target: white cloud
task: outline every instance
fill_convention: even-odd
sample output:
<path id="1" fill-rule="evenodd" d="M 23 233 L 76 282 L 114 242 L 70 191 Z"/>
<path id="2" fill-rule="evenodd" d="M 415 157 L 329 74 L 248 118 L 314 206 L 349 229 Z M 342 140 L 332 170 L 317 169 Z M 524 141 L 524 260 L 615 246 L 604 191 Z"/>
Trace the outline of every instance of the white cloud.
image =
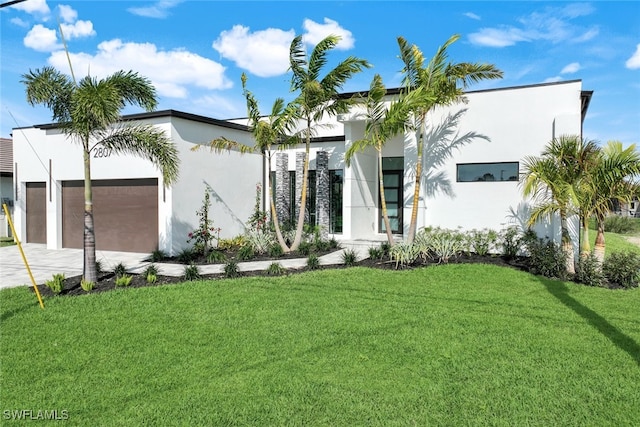
<path id="1" fill-rule="evenodd" d="M 236 25 L 230 30 L 221 32 L 220 36 L 213 42 L 212 47 L 218 51 L 223 57 L 232 60 L 239 67 L 261 77 L 269 77 L 284 74 L 289 66 L 289 49 L 291 42 L 295 35 L 293 30 L 286 31 L 272 28 L 251 33 L 249 28 L 241 25 Z"/>
<path id="2" fill-rule="evenodd" d="M 47 15 L 51 12 L 45 0 L 29 0 L 27 1 L 10 6 L 11 7 L 25 12 L 31 14 L 36 14 Z"/>
<path id="3" fill-rule="evenodd" d="M 61 19 L 66 23 L 73 23 L 77 18 L 77 11 L 74 10 L 71 6 L 65 5 L 60 5 L 58 8 Z"/>
<path id="4" fill-rule="evenodd" d="M 317 23 L 309 19 L 304 19 L 303 26 L 306 32 L 303 36 L 304 42 L 314 46 L 329 35 L 336 35 L 342 38 L 336 46 L 336 49 L 343 50 L 353 49 L 355 42 L 351 32 L 341 27 L 338 22 L 324 17 L 324 24 Z"/>
<path id="5" fill-rule="evenodd" d="M 502 29 L 492 28 L 483 28 L 478 32 L 470 34 L 469 38 L 472 44 L 491 47 L 505 47 L 514 45 L 518 42 L 523 41 L 529 41 L 528 37 L 525 37 L 521 30 L 514 28 L 506 28 Z"/>
<path id="6" fill-rule="evenodd" d="M 17 17 L 15 17 L 11 19 L 10 22 L 15 25 L 24 28 L 28 28 L 29 25 L 30 24 L 25 21 Z"/>
<path id="7" fill-rule="evenodd" d="M 93 25 L 91 21 L 81 21 L 76 22 L 72 24 L 60 24 L 65 38 L 70 39 L 75 38 L 79 38 L 93 36 L 97 33 L 93 30 Z"/>
<path id="8" fill-rule="evenodd" d="M 639 69 L 640 67 L 640 44 L 636 45 L 636 50 L 633 54 L 625 63 L 626 67 L 629 69 Z"/>
<path id="9" fill-rule="evenodd" d="M 562 80 L 562 77 L 560 76 L 553 76 L 555 77 L 550 77 L 544 80 L 544 83 L 549 83 L 558 82 Z"/>
<path id="10" fill-rule="evenodd" d="M 574 73 L 580 70 L 581 68 L 580 64 L 578 62 L 574 62 L 567 65 L 562 69 L 560 73 L 563 74 L 569 74 Z"/>
<path id="11" fill-rule="evenodd" d="M 592 27 L 585 32 L 581 35 L 573 39 L 573 41 L 579 43 L 588 41 L 596 37 L 599 33 L 599 28 L 597 27 Z"/>
<path id="12" fill-rule="evenodd" d="M 47 28 L 40 24 L 37 24 L 29 31 L 23 40 L 25 46 L 34 50 L 44 52 L 49 52 L 60 48 L 62 46 L 58 43 L 56 31 L 52 29 Z"/>
<path id="13" fill-rule="evenodd" d="M 476 14 L 471 12 L 466 12 L 468 13 L 464 13 L 464 17 L 465 16 L 471 19 L 476 20 L 481 20 L 481 17 Z"/>
<path id="14" fill-rule="evenodd" d="M 135 7 L 127 9 L 130 13 L 135 15 L 152 18 L 164 18 L 169 15 L 168 11 L 183 1 L 181 0 L 162 0 L 155 3 L 154 5 L 145 7 Z"/>
<path id="15" fill-rule="evenodd" d="M 161 96 L 177 98 L 187 98 L 191 86 L 208 89 L 226 89 L 232 87 L 232 83 L 224 74 L 225 68 L 220 64 L 185 50 L 179 49 L 168 51 L 158 50 L 154 44 L 148 43 L 123 43 L 119 38 L 100 43 L 96 54 L 92 55 L 85 53 L 71 53 L 70 55 L 76 77 L 81 77 L 89 74 L 98 78 L 103 78 L 110 75 L 119 70 L 132 70 L 150 79 Z M 68 70 L 68 63 L 64 51 L 53 52 L 48 60 L 49 64 L 61 70 Z"/>

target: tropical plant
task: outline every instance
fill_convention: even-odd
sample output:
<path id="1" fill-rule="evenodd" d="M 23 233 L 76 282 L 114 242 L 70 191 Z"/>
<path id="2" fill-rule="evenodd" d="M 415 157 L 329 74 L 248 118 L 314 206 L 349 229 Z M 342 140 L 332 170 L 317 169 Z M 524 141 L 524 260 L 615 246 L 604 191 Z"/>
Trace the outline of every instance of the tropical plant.
<path id="1" fill-rule="evenodd" d="M 65 277 L 64 273 L 58 273 L 53 275 L 52 279 L 45 281 L 45 285 L 55 294 L 60 294 L 64 287 Z"/>
<path id="2" fill-rule="evenodd" d="M 192 281 L 200 279 L 201 277 L 200 271 L 197 265 L 193 264 L 188 264 L 190 265 L 186 265 L 184 269 L 183 278 L 188 281 Z"/>
<path id="3" fill-rule="evenodd" d="M 421 183 L 423 179 L 423 157 L 428 125 L 427 114 L 438 106 L 445 106 L 464 101 L 464 90 L 472 83 L 487 79 L 494 79 L 501 78 L 503 73 L 492 64 L 478 63 L 452 63 L 448 61 L 448 47 L 459 39 L 460 35 L 453 35 L 440 47 L 426 65 L 424 55 L 416 45 L 411 45 L 402 36 L 397 39 L 400 51 L 400 56 L 404 64 L 403 73 L 403 84 L 406 95 L 416 90 L 425 91 L 420 98 L 424 100 L 411 108 L 414 122 L 412 126 L 416 133 L 417 154 L 411 219 L 408 232 L 407 241 L 412 242 L 416 234 L 417 226 L 418 203 L 420 196 Z M 442 157 L 451 155 L 452 149 L 442 152 Z"/>
<path id="4" fill-rule="evenodd" d="M 270 264 L 266 270 L 266 273 L 269 275 L 275 276 L 284 274 L 286 272 L 286 268 L 281 265 L 281 264 L 277 262 L 274 262 Z"/>
<path id="5" fill-rule="evenodd" d="M 126 271 L 126 266 L 121 262 L 114 267 L 113 272 L 116 277 L 120 277 L 126 274 L 127 270 Z"/>
<path id="6" fill-rule="evenodd" d="M 342 254 L 342 262 L 347 266 L 351 266 L 355 265 L 358 260 L 358 255 L 355 249 L 345 249 L 343 253 Z"/>
<path id="7" fill-rule="evenodd" d="M 87 75 L 78 82 L 52 67 L 43 67 L 22 75 L 28 103 L 33 106 L 42 104 L 51 110 L 52 116 L 69 139 L 80 144 L 83 151 L 85 204 L 84 209 L 84 251 L 83 278 L 94 283 L 97 279 L 95 251 L 96 247 L 92 197 L 91 172 L 91 152 L 98 150 L 107 150 L 115 154 L 129 154 L 148 159 L 162 171 L 164 186 L 169 185 L 177 179 L 179 161 L 177 149 L 164 132 L 150 125 L 141 125 L 137 124 L 125 125 L 121 122 L 121 110 L 128 105 L 139 106 L 151 112 L 157 104 L 155 89 L 149 80 L 131 71 L 119 71 L 101 80 Z"/>
<path id="8" fill-rule="evenodd" d="M 574 245 L 569 232 L 568 219 L 571 214 L 580 214 L 581 222 L 588 224 L 588 216 L 580 207 L 579 192 L 598 155 L 598 148 L 595 142 L 583 139 L 579 136 L 573 135 L 563 135 L 551 140 L 547 145 L 539 157 L 533 156 L 527 156 L 523 161 L 523 170 L 520 181 L 524 197 L 532 197 L 534 204 L 527 225 L 532 226 L 540 220 L 557 213 L 560 219 L 561 235 L 561 244 L 565 257 L 566 271 L 570 274 L 575 274 L 574 253 Z M 583 244 L 588 245 L 588 234 L 583 239 Z"/>
<path id="9" fill-rule="evenodd" d="M 248 126 L 255 140 L 255 145 L 251 146 L 222 137 L 214 139 L 207 144 L 211 150 L 218 153 L 236 150 L 241 154 L 260 152 L 263 158 L 267 160 L 267 170 L 271 171 L 273 148 L 282 149 L 298 143 L 298 138 L 294 132 L 297 118 L 298 118 L 296 109 L 292 104 L 286 105 L 282 98 L 276 98 L 268 118 L 263 118 L 260 112 L 258 103 L 254 96 L 246 87 L 247 77 L 243 72 L 241 78 L 243 90 L 246 101 L 248 117 Z M 277 241 L 285 253 L 292 251 L 283 237 L 276 211 L 270 178 L 270 173 L 267 173 L 267 186 L 269 190 L 270 210 Z M 258 223 L 262 214 L 257 205 L 250 222 L 254 219 Z M 192 150 L 199 150 L 202 145 L 195 145 Z"/>
<path id="10" fill-rule="evenodd" d="M 240 273 L 238 263 L 232 260 L 229 260 L 224 266 L 224 276 L 228 278 L 233 278 L 238 277 Z"/>
<path id="11" fill-rule="evenodd" d="M 627 251 L 625 252 L 613 252 L 602 264 L 602 271 L 610 283 L 614 285 L 618 285 L 627 288 L 638 287 L 640 283 L 640 255 L 634 252 Z"/>
<path id="12" fill-rule="evenodd" d="M 94 289 L 95 283 L 93 282 L 91 282 L 84 279 L 81 279 L 80 285 L 82 290 L 83 289 L 85 292 L 89 292 Z"/>
<path id="13" fill-rule="evenodd" d="M 399 243 L 393 246 L 389 250 L 389 255 L 392 261 L 395 261 L 395 268 L 397 269 L 401 267 L 403 268 L 412 264 L 417 260 L 421 253 L 420 246 L 413 243 L 403 242 L 405 243 Z"/>
<path id="14" fill-rule="evenodd" d="M 211 204 L 209 191 L 205 190 L 203 202 L 201 208 L 196 213 L 198 217 L 198 229 L 188 233 L 187 243 L 194 242 L 193 251 L 202 254 L 207 254 L 210 248 L 214 246 L 214 240 L 218 240 L 221 229 L 213 227 L 213 219 L 211 219 L 209 213 L 211 208 Z"/>
<path id="15" fill-rule="evenodd" d="M 116 277 L 115 284 L 116 287 L 126 287 L 130 285 L 132 280 L 132 276 L 131 275 L 123 274 L 125 275 L 118 276 Z"/>
<path id="16" fill-rule="evenodd" d="M 319 257 L 315 254 L 311 253 L 307 258 L 306 265 L 309 270 L 314 270 L 319 268 L 320 266 L 320 262 Z"/>
<path id="17" fill-rule="evenodd" d="M 304 127 L 303 131 L 305 146 L 305 155 L 301 193 L 300 210 L 297 222 L 296 233 L 291 248 L 292 252 L 297 250 L 301 243 L 304 224 L 309 164 L 311 138 L 315 131 L 312 124 L 321 122 L 324 115 L 336 115 L 342 113 L 346 113 L 353 100 L 340 97 L 339 93 L 346 82 L 355 74 L 371 66 L 367 61 L 351 56 L 339 63 L 322 78 L 320 74 L 327 61 L 327 54 L 341 41 L 339 36 L 331 35 L 320 41 L 308 56 L 304 45 L 303 38 L 300 34 L 294 38 L 290 46 L 289 61 L 292 74 L 290 87 L 292 92 L 299 92 L 298 96 L 290 104 L 295 107 L 298 116 L 302 119 Z"/>

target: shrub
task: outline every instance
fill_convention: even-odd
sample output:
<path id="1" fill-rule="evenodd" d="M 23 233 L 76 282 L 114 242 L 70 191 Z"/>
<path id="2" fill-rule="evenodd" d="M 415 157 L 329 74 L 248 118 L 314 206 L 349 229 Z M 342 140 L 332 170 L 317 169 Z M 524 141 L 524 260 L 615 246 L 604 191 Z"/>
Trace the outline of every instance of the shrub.
<path id="1" fill-rule="evenodd" d="M 420 254 L 420 247 L 417 245 L 404 243 L 400 243 L 395 245 L 390 249 L 389 254 L 393 262 L 394 260 L 396 264 L 395 268 L 397 269 L 401 266 L 403 268 L 412 264 L 416 261 Z"/>
<path id="2" fill-rule="evenodd" d="M 253 247 L 249 245 L 248 245 L 241 247 L 238 252 L 238 258 L 241 260 L 248 260 L 252 259 L 255 255 Z"/>
<path id="3" fill-rule="evenodd" d="M 589 255 L 580 257 L 576 266 L 576 273 L 574 277 L 574 281 L 590 286 L 602 286 L 605 279 L 599 262 L 594 253 L 592 251 Z"/>
<path id="4" fill-rule="evenodd" d="M 340 246 L 339 242 L 334 238 L 331 238 L 329 241 L 329 245 L 330 249 L 338 249 Z"/>
<path id="5" fill-rule="evenodd" d="M 430 237 L 428 245 L 429 249 L 440 263 L 447 263 L 452 258 L 460 254 L 465 248 L 465 236 L 461 233 L 457 231 L 442 229 L 435 229 L 430 233 Z"/>
<path id="6" fill-rule="evenodd" d="M 64 286 L 65 276 L 63 273 L 53 274 L 52 280 L 46 280 L 45 284 L 55 295 L 60 294 L 62 291 Z"/>
<path id="7" fill-rule="evenodd" d="M 132 276 L 131 275 L 123 274 L 124 275 L 117 276 L 115 282 L 116 287 L 125 287 L 130 285 L 132 280 Z"/>
<path id="8" fill-rule="evenodd" d="M 247 243 L 246 237 L 243 235 L 239 235 L 229 239 L 219 239 L 217 248 L 220 250 L 228 250 L 235 251 L 246 245 Z"/>
<path id="9" fill-rule="evenodd" d="M 157 249 L 159 250 L 155 250 L 151 253 L 150 260 L 152 262 L 159 262 L 163 260 L 167 257 L 165 252 L 161 250 Z"/>
<path id="10" fill-rule="evenodd" d="M 125 275 L 127 271 L 125 266 L 123 263 L 119 263 L 114 267 L 113 272 L 117 278 Z"/>
<path id="11" fill-rule="evenodd" d="M 144 270 L 143 275 L 147 282 L 151 284 L 156 282 L 157 280 L 158 271 L 157 267 L 153 264 L 151 264 Z"/>
<path id="12" fill-rule="evenodd" d="M 266 253 L 269 249 L 275 242 L 275 238 L 270 232 L 259 229 L 260 230 L 253 230 L 248 232 L 246 236 L 248 244 L 247 246 L 251 246 L 255 253 L 262 254 Z"/>
<path id="13" fill-rule="evenodd" d="M 611 232 L 619 234 L 629 234 L 634 233 L 638 231 L 638 220 L 634 218 L 630 217 L 614 215 L 611 215 L 605 218 L 604 225 L 605 230 Z"/>
<path id="14" fill-rule="evenodd" d="M 640 282 L 640 255 L 634 252 L 627 251 L 625 252 L 615 252 L 605 259 L 602 268 L 603 272 L 609 283 L 621 286 L 627 288 L 637 287 Z"/>
<path id="15" fill-rule="evenodd" d="M 482 256 L 486 256 L 493 248 L 497 241 L 498 237 L 498 233 L 496 231 L 489 229 L 477 230 L 473 229 L 468 233 L 469 249 L 474 252 L 478 255 Z"/>
<path id="16" fill-rule="evenodd" d="M 150 273 L 145 276 L 145 278 L 148 284 L 153 284 L 157 282 L 157 275 L 155 274 Z"/>
<path id="17" fill-rule="evenodd" d="M 185 280 L 191 281 L 200 279 L 201 276 L 200 273 L 198 266 L 194 264 L 190 264 L 186 266 L 185 267 L 183 276 Z"/>
<path id="18" fill-rule="evenodd" d="M 351 266 L 355 265 L 358 260 L 358 256 L 356 251 L 353 249 L 346 249 L 342 254 L 342 259 L 343 263 L 347 266 Z"/>
<path id="19" fill-rule="evenodd" d="M 314 270 L 319 268 L 320 266 L 320 262 L 318 256 L 315 254 L 310 254 L 307 259 L 306 265 L 309 270 Z"/>
<path id="20" fill-rule="evenodd" d="M 184 264 L 188 264 L 192 262 L 195 257 L 196 254 L 194 253 L 193 249 L 189 248 L 185 248 L 178 254 L 177 258 L 178 262 Z"/>
<path id="21" fill-rule="evenodd" d="M 384 242 L 380 244 L 380 248 L 382 252 L 382 258 L 387 257 L 389 256 L 391 247 L 392 247 L 388 242 Z"/>
<path id="22" fill-rule="evenodd" d="M 224 276 L 228 278 L 234 278 L 239 276 L 239 268 L 237 262 L 230 260 L 225 264 L 224 269 Z"/>
<path id="23" fill-rule="evenodd" d="M 251 216 L 248 221 L 251 231 L 264 232 L 267 230 L 268 223 L 267 222 L 267 213 L 261 209 L 261 201 L 262 187 L 259 182 L 256 186 L 256 191 L 255 202 L 253 212 Z"/>
<path id="24" fill-rule="evenodd" d="M 369 257 L 374 260 L 379 260 L 383 258 L 384 254 L 382 248 L 378 247 L 369 247 L 368 250 Z"/>
<path id="25" fill-rule="evenodd" d="M 97 260 L 96 263 L 96 273 L 98 274 L 102 274 L 104 271 L 103 265 L 101 261 L 99 260 Z"/>
<path id="26" fill-rule="evenodd" d="M 214 246 L 214 240 L 219 240 L 220 228 L 216 228 L 212 227 L 213 221 L 209 216 L 209 212 L 211 205 L 209 192 L 205 189 L 205 193 L 202 207 L 196 213 L 199 219 L 199 224 L 197 229 L 192 232 L 188 233 L 187 243 L 194 242 L 194 251 L 203 254 L 207 253 L 210 247 Z"/>
<path id="27" fill-rule="evenodd" d="M 269 252 L 269 256 L 275 258 L 276 258 L 280 257 L 284 255 L 284 252 L 281 246 L 277 243 L 270 245 Z"/>
<path id="28" fill-rule="evenodd" d="M 94 288 L 95 284 L 94 282 L 82 278 L 80 284 L 81 287 L 85 292 L 89 292 Z"/>
<path id="29" fill-rule="evenodd" d="M 499 237 L 499 244 L 502 249 L 502 255 L 509 259 L 515 258 L 520 251 L 521 245 L 521 240 L 520 233 L 517 227 L 513 226 L 510 226 L 500 232 Z"/>
<path id="30" fill-rule="evenodd" d="M 208 254 L 207 259 L 209 263 L 221 263 L 225 261 L 226 259 L 225 253 L 218 249 L 214 249 Z"/>
<path id="31" fill-rule="evenodd" d="M 281 275 L 285 273 L 286 272 L 286 268 L 281 265 L 281 264 L 277 262 L 272 262 L 268 267 L 266 271 L 267 274 L 272 276 Z"/>
<path id="32" fill-rule="evenodd" d="M 311 252 L 312 246 L 312 244 L 308 242 L 301 242 L 298 248 L 298 252 L 302 255 L 304 256 L 308 256 Z"/>
<path id="33" fill-rule="evenodd" d="M 551 278 L 567 279 L 566 266 L 566 261 L 564 253 L 561 246 L 547 239 L 544 240 L 527 234 L 525 243 L 529 256 L 529 268 L 532 273 Z"/>
<path id="34" fill-rule="evenodd" d="M 321 252 L 325 252 L 331 249 L 331 245 L 329 241 L 327 240 L 317 240 L 315 243 L 315 247 L 317 251 Z"/>

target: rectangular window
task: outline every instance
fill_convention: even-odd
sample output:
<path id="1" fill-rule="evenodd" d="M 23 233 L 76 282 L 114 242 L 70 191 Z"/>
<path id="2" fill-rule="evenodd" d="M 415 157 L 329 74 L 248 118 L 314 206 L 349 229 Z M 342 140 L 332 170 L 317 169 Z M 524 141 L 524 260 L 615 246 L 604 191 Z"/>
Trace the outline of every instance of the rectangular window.
<path id="1" fill-rule="evenodd" d="M 342 233 L 343 229 L 343 170 L 339 169 L 339 170 L 329 170 L 330 186 L 330 233 Z"/>
<path id="2" fill-rule="evenodd" d="M 519 162 L 502 162 L 500 163 L 479 163 L 457 164 L 457 182 L 484 182 L 507 181 L 519 181 Z"/>

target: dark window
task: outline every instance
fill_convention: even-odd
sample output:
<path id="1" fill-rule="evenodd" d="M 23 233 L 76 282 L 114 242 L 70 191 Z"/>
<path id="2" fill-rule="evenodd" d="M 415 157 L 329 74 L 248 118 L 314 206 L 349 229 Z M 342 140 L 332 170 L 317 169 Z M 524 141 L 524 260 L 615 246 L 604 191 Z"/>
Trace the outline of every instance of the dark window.
<path id="1" fill-rule="evenodd" d="M 343 221 L 343 170 L 329 170 L 330 182 L 330 233 L 342 233 Z"/>
<path id="2" fill-rule="evenodd" d="M 519 181 L 519 162 L 503 162 L 501 163 L 480 163 L 458 164 L 457 167 L 457 182 L 487 182 L 502 181 Z"/>

